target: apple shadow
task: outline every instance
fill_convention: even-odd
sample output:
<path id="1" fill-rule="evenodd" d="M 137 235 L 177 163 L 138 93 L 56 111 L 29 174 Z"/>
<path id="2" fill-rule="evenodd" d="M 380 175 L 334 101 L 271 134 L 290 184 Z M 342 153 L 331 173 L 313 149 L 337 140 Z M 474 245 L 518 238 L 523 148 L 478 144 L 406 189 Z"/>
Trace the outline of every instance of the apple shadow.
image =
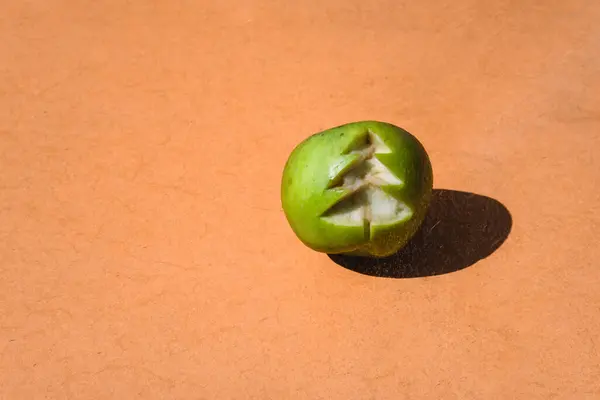
<path id="1" fill-rule="evenodd" d="M 428 213 L 420 229 L 404 248 L 394 255 L 384 258 L 369 258 L 332 254 L 328 255 L 336 264 L 359 273 L 376 277 L 399 278 L 412 278 L 432 276 L 455 272 L 468 267 L 489 256 L 503 244 L 512 229 L 512 217 L 506 207 L 498 201 L 488 197 L 467 192 L 442 189 L 434 189 Z"/>

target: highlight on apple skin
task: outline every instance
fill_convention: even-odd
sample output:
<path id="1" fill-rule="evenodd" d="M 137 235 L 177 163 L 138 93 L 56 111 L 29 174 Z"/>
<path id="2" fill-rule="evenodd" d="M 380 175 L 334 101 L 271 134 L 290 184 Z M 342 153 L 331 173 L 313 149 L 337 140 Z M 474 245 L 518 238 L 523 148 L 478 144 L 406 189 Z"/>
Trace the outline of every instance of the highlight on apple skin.
<path id="1" fill-rule="evenodd" d="M 317 252 L 370 257 L 384 257 L 392 255 L 406 245 L 423 223 L 432 196 L 433 174 L 431 163 L 426 150 L 416 137 L 400 127 L 385 122 L 373 121 L 359 121 L 336 127 L 311 135 L 293 149 L 284 167 L 281 184 L 281 201 L 285 216 L 293 232 L 303 244 Z"/>

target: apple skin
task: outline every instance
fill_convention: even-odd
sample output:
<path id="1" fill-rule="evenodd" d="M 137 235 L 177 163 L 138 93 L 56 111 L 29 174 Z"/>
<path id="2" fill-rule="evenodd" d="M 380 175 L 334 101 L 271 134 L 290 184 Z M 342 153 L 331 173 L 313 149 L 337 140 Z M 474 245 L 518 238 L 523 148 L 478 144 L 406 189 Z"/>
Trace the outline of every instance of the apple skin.
<path id="1" fill-rule="evenodd" d="M 399 251 L 418 230 L 424 219 L 431 200 L 433 177 L 431 162 L 422 144 L 412 135 L 400 127 L 385 122 L 373 121 L 358 121 L 332 128 L 312 135 L 296 146 L 291 153 L 284 167 L 281 183 L 281 204 L 290 227 L 303 244 L 315 251 L 330 254 L 343 254 L 368 257 L 387 257 Z M 385 187 L 386 192 L 405 204 L 412 210 L 412 215 L 399 222 L 371 226 L 370 234 L 365 234 L 365 227 L 360 225 L 351 226 L 334 224 L 322 217 L 325 212 L 348 195 L 348 191 L 341 187 L 332 187 L 331 182 L 342 170 L 350 168 L 348 149 L 366 132 L 370 132 L 383 141 L 391 153 L 374 154 L 403 184 Z"/>

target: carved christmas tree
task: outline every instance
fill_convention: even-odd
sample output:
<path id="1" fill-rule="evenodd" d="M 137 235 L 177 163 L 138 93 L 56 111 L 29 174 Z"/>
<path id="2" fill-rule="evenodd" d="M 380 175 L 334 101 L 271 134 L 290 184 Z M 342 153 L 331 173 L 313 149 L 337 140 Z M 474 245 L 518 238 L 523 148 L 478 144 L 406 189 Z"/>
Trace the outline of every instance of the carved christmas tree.
<path id="1" fill-rule="evenodd" d="M 334 224 L 339 225 L 351 226 L 364 225 L 366 238 L 370 236 L 371 229 L 378 225 L 387 225 L 396 221 L 408 219 L 412 214 L 412 209 L 399 198 L 395 197 L 385 190 L 386 187 L 402 188 L 404 183 L 385 166 L 377 156 L 393 153 L 379 137 L 370 131 L 368 131 L 349 146 L 339 163 L 334 164 L 334 169 L 331 173 L 332 178 L 329 183 L 327 190 L 336 190 L 343 189 L 349 194 L 322 213 L 322 218 Z"/>

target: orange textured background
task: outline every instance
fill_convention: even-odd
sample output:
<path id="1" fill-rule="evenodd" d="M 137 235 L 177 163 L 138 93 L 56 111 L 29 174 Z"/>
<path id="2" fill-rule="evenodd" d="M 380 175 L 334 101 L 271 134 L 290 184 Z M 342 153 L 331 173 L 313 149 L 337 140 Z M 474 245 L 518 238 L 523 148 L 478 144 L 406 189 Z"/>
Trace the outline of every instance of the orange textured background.
<path id="1" fill-rule="evenodd" d="M 53 399 L 596 399 L 600 398 L 600 252 L 597 235 L 600 224 L 600 3 L 596 1 L 392 1 L 128 1 L 78 2 L 70 0 L 26 1 L 6 0 L 0 18 L 0 399 Z M 279 201 L 280 176 L 287 156 L 296 144 L 314 132 L 363 118 L 394 122 L 416 135 L 428 149 L 435 170 L 435 188 L 474 193 L 502 203 L 512 218 L 509 236 L 501 237 L 501 213 L 464 195 L 435 210 L 456 220 L 427 227 L 436 234 L 416 247 L 425 270 L 402 279 L 361 272 L 366 266 L 344 268 L 330 257 L 306 249 L 288 228 Z M 486 258 L 460 265 L 496 235 L 503 243 Z M 455 271 L 437 275 L 430 272 L 443 267 Z"/>

